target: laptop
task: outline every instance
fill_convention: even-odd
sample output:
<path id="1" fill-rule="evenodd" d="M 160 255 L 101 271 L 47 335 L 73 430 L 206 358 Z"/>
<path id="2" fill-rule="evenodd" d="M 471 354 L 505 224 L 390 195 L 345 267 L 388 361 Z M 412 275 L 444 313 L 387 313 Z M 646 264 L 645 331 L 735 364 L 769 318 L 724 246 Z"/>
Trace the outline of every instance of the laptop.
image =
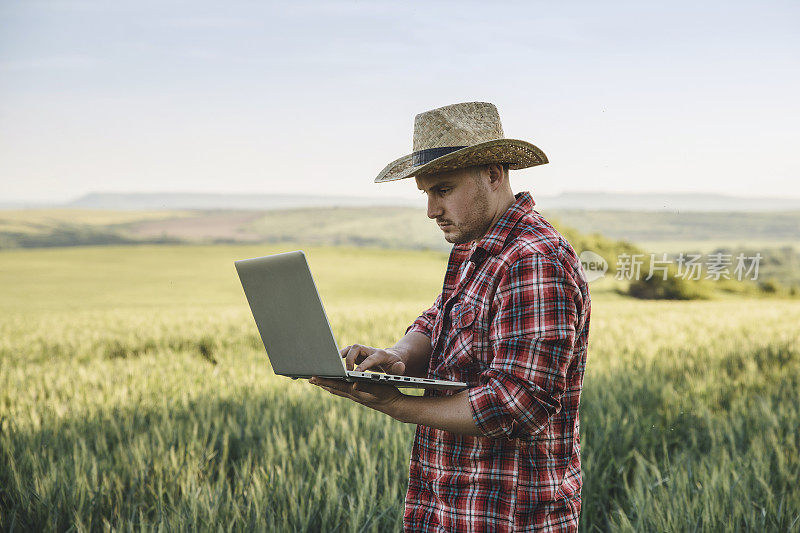
<path id="1" fill-rule="evenodd" d="M 396 375 L 375 372 L 347 371 L 336 343 L 304 253 L 300 250 L 261 257 L 235 261 L 235 266 L 274 373 L 294 378 L 308 378 L 315 376 L 349 381 L 389 383 L 397 387 L 448 390 L 464 389 L 467 383 Z"/>

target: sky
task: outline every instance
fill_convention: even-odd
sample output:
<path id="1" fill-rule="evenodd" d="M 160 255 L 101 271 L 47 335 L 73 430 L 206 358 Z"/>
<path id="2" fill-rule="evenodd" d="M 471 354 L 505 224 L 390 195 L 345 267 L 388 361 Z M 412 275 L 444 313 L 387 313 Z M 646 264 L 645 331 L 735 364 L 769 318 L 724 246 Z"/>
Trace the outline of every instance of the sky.
<path id="1" fill-rule="evenodd" d="M 0 202 L 63 202 L 90 192 L 181 192 L 327 194 L 361 196 L 410 196 L 419 194 L 413 179 L 374 185 L 373 179 L 387 163 L 410 152 L 415 114 L 455 102 L 488 101 L 498 106 L 506 136 L 530 141 L 547 153 L 550 164 L 512 172 L 512 188 L 550 195 L 573 191 L 640 192 L 696 192 L 751 196 L 800 197 L 800 160 L 797 155 L 800 108 L 800 2 L 615 2 L 399 2 L 83 1 L 0 0 Z"/>

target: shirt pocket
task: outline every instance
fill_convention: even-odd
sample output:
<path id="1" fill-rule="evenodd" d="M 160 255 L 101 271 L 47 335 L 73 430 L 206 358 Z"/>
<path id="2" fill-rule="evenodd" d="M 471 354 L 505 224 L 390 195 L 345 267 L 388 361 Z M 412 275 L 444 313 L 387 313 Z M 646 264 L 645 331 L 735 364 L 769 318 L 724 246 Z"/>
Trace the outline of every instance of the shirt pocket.
<path id="1" fill-rule="evenodd" d="M 474 305 L 458 302 L 451 313 L 451 325 L 443 346 L 444 351 L 442 360 L 435 373 L 445 379 L 460 381 L 473 385 L 477 383 L 478 377 L 484 365 L 474 355 L 474 347 L 473 343 L 474 335 L 473 327 L 477 314 L 477 310 Z"/>

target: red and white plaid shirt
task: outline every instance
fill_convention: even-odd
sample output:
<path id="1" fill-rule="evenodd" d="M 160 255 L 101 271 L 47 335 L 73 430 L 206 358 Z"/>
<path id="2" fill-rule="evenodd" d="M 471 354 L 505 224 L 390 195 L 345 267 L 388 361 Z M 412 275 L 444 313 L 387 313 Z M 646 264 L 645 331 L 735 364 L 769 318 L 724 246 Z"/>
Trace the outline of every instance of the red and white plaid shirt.
<path id="1" fill-rule="evenodd" d="M 535 210 L 531 195 L 524 191 L 484 238 L 473 244 L 453 245 L 442 290 L 434 304 L 407 329 L 429 335 L 433 349 L 428 374 L 432 378 L 468 382 L 472 415 L 483 436 L 459 435 L 421 425 L 417 426 L 410 464 L 410 480 L 405 503 L 404 526 L 407 531 L 576 531 L 580 509 L 581 470 L 578 409 L 586 360 L 590 310 L 589 289 L 578 257 L 568 242 Z M 427 390 L 426 397 L 454 393 Z"/>

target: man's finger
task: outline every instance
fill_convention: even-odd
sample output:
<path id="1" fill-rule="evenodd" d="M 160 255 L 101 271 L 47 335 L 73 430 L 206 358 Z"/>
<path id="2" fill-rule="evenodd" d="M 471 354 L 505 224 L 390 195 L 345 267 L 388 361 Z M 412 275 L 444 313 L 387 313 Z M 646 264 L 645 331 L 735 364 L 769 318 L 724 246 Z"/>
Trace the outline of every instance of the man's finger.
<path id="1" fill-rule="evenodd" d="M 363 361 L 358 364 L 358 370 L 363 371 L 377 367 L 383 370 L 381 365 L 388 362 L 388 354 L 384 351 L 380 350 L 374 352 L 370 355 L 366 357 Z"/>
<path id="2" fill-rule="evenodd" d="M 365 384 L 364 383 L 360 389 L 357 382 L 346 382 L 337 380 L 315 377 L 310 380 L 310 383 L 324 388 L 330 392 L 335 390 L 343 395 L 355 400 L 359 402 L 357 396 L 363 396 L 365 393 L 364 385 L 368 387 L 374 385 L 370 383 Z"/>
<path id="3" fill-rule="evenodd" d="M 352 390 L 353 385 L 352 383 L 339 380 L 330 379 L 314 377 L 309 380 L 312 384 L 340 390 L 344 392 L 347 391 Z"/>
<path id="4" fill-rule="evenodd" d="M 358 350 L 357 345 L 352 345 L 348 347 L 348 350 L 345 356 L 345 365 L 347 370 L 353 370 L 354 366 L 354 360 L 357 354 Z"/>
<path id="5" fill-rule="evenodd" d="M 403 375 L 405 368 L 405 364 L 396 355 L 383 350 L 379 350 L 370 355 L 359 364 L 357 369 L 360 371 L 377 368 L 385 373 L 397 375 Z"/>
<path id="6" fill-rule="evenodd" d="M 334 395 L 347 398 L 350 398 L 349 394 L 340 390 L 323 385 L 319 385 L 322 389 Z"/>
<path id="7" fill-rule="evenodd" d="M 405 366 L 404 361 L 398 360 L 388 366 L 390 367 L 386 371 L 387 373 L 395 375 L 404 375 L 405 371 Z"/>
<path id="8" fill-rule="evenodd" d="M 330 393 L 337 396 L 349 399 L 358 403 L 366 405 L 371 401 L 374 400 L 374 396 L 370 393 L 358 390 L 355 383 L 351 385 L 348 384 L 342 388 L 339 384 L 331 385 L 328 383 L 323 384 L 318 382 L 316 385 Z"/>
<path id="9" fill-rule="evenodd" d="M 339 350 L 340 354 L 341 357 L 344 358 L 348 355 L 347 354 L 352 346 L 353 345 L 349 345 Z"/>
<path id="10" fill-rule="evenodd" d="M 366 347 L 356 344 L 351 346 L 347 354 L 346 359 L 346 368 L 349 370 L 353 370 L 356 364 L 357 364 L 367 355 L 365 352 Z"/>

